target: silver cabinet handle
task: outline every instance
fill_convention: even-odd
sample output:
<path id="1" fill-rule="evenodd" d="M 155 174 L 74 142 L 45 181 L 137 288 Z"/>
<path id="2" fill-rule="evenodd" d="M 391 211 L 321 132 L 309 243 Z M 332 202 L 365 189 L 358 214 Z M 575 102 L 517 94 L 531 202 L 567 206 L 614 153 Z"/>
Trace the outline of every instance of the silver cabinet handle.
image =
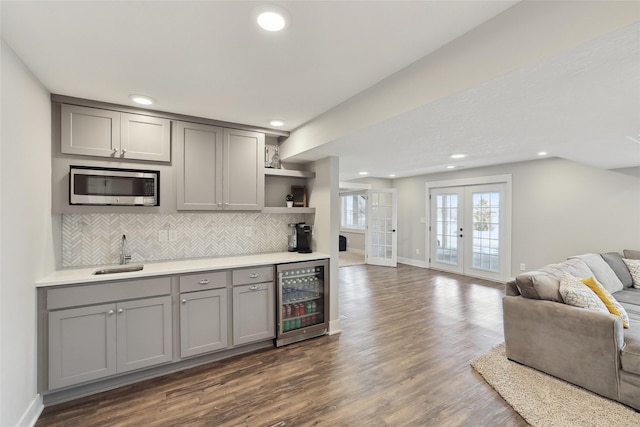
<path id="1" fill-rule="evenodd" d="M 126 149 L 123 148 L 122 150 L 122 154 L 120 155 L 124 156 L 126 153 Z"/>
<path id="2" fill-rule="evenodd" d="M 256 285 L 253 285 L 252 287 L 251 285 L 249 289 L 253 291 L 258 290 L 260 290 L 260 286 Z"/>
<path id="3" fill-rule="evenodd" d="M 118 309 L 118 314 L 120 314 L 124 312 L 124 309 L 120 308 L 122 309 Z"/>
<path id="4" fill-rule="evenodd" d="M 182 302 L 184 304 L 188 301 L 186 299 L 182 299 L 181 303 Z"/>
<path id="5" fill-rule="evenodd" d="M 210 283 L 211 282 L 207 279 L 203 279 L 198 282 L 201 285 L 206 285 Z"/>
<path id="6" fill-rule="evenodd" d="M 218 202 L 217 204 L 220 208 L 222 206 L 222 202 Z"/>
<path id="7" fill-rule="evenodd" d="M 109 315 L 113 315 L 114 314 L 114 310 L 109 310 L 108 313 Z"/>
<path id="8" fill-rule="evenodd" d="M 251 278 L 258 278 L 259 276 L 259 274 L 257 273 L 252 273 L 248 276 Z"/>
<path id="9" fill-rule="evenodd" d="M 114 147 L 112 150 L 113 155 L 114 154 L 117 154 L 118 150 L 119 149 Z"/>

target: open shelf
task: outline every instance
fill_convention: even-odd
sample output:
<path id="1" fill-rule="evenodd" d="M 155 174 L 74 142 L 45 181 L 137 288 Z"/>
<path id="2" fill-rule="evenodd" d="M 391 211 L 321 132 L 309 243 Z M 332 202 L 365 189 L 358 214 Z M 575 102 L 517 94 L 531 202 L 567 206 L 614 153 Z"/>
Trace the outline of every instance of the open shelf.
<path id="1" fill-rule="evenodd" d="M 316 208 L 312 207 L 294 207 L 290 208 L 286 207 L 264 207 L 262 211 L 263 213 L 282 214 L 311 214 L 315 213 Z"/>
<path id="2" fill-rule="evenodd" d="M 292 177 L 299 178 L 315 178 L 315 172 L 311 171 L 291 170 L 284 169 L 264 168 L 264 174 L 274 176 Z"/>

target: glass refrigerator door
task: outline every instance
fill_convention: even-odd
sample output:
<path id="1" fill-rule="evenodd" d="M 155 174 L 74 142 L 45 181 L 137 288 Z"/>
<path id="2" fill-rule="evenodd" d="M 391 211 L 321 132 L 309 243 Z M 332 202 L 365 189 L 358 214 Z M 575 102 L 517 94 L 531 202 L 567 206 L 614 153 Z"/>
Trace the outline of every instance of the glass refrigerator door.
<path id="1" fill-rule="evenodd" d="M 280 304 L 280 333 L 285 334 L 325 323 L 325 272 L 325 265 L 309 265 L 309 263 L 301 263 L 301 265 L 285 265 L 281 271 Z"/>

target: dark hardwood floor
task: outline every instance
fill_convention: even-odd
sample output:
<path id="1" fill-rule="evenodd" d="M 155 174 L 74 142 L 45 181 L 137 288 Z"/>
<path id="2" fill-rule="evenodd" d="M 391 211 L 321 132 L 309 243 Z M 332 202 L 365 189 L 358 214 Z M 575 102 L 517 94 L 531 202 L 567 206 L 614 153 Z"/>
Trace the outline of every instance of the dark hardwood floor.
<path id="1" fill-rule="evenodd" d="M 341 334 L 317 338 L 276 349 L 269 349 L 210 364 L 46 408 L 36 426 L 355 426 L 519 426 L 528 424 L 470 367 L 469 361 L 503 341 L 501 300 L 504 285 L 403 265 L 393 268 L 360 265 L 340 268 L 339 278 Z"/>

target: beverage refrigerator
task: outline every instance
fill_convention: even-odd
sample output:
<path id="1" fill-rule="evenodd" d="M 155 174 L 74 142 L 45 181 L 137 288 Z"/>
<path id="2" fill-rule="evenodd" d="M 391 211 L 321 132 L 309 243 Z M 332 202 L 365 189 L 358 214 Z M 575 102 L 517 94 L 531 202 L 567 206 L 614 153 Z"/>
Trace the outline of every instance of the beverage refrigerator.
<path id="1" fill-rule="evenodd" d="M 277 295 L 278 300 L 277 307 L 277 327 L 276 346 L 280 346 L 326 334 L 328 329 L 329 311 L 329 259 L 282 264 L 277 265 L 278 290 Z"/>

